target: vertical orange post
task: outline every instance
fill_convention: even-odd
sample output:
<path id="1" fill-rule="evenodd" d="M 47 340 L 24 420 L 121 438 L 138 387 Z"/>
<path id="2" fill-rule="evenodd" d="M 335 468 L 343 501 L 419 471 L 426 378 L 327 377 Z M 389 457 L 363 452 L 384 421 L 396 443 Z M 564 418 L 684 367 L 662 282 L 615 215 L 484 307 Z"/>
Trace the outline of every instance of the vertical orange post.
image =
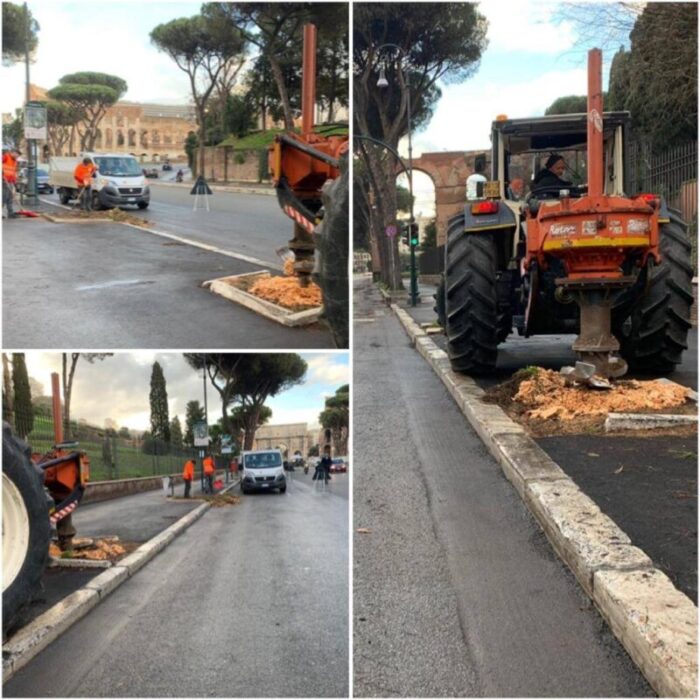
<path id="1" fill-rule="evenodd" d="M 314 127 L 315 117 L 316 89 L 316 56 L 317 30 L 315 25 L 310 23 L 304 25 L 303 40 L 302 93 L 302 135 L 307 135 L 311 133 Z"/>
<path id="2" fill-rule="evenodd" d="M 603 192 L 603 173 L 604 169 L 603 154 L 603 107 L 602 84 L 602 53 L 600 49 L 594 48 L 589 51 L 588 56 L 587 133 L 587 159 L 588 181 L 588 195 L 594 197 L 601 196 Z"/>
<path id="3" fill-rule="evenodd" d="M 52 387 L 52 403 L 53 411 L 54 433 L 55 444 L 63 443 L 63 431 L 62 412 L 60 388 L 59 377 L 58 373 L 51 373 Z"/>

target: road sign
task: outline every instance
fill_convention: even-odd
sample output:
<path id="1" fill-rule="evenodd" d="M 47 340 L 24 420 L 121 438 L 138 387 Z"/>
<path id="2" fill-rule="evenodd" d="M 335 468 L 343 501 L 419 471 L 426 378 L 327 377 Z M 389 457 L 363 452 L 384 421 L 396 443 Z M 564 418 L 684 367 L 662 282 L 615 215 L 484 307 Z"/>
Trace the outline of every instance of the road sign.
<path id="1" fill-rule="evenodd" d="M 30 139 L 47 140 L 47 111 L 45 107 L 39 103 L 28 102 L 25 109 L 24 130 L 25 139 Z"/>
<path id="2" fill-rule="evenodd" d="M 192 189 L 190 193 L 192 195 L 211 195 L 212 191 L 206 182 L 203 175 L 198 176 Z"/>
<path id="3" fill-rule="evenodd" d="M 397 226 L 393 224 L 386 226 L 385 232 L 387 237 L 392 238 L 396 236 L 397 234 Z"/>
<path id="4" fill-rule="evenodd" d="M 206 421 L 195 422 L 193 426 L 194 446 L 199 447 L 208 447 L 209 443 L 208 427 Z"/>
<path id="5" fill-rule="evenodd" d="M 233 453 L 233 449 L 231 446 L 223 445 L 222 444 L 221 453 L 222 454 L 231 454 Z"/>

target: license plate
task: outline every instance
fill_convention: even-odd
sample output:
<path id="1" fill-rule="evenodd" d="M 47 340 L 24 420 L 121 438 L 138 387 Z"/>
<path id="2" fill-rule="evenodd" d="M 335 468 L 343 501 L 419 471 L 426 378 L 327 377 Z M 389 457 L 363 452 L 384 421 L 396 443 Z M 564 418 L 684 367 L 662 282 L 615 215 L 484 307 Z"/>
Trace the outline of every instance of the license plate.
<path id="1" fill-rule="evenodd" d="M 269 486 L 270 485 L 265 483 L 260 486 L 263 488 L 268 488 Z"/>
<path id="2" fill-rule="evenodd" d="M 130 197 L 132 198 L 128 198 L 128 202 L 135 202 L 136 200 L 136 198 Z"/>

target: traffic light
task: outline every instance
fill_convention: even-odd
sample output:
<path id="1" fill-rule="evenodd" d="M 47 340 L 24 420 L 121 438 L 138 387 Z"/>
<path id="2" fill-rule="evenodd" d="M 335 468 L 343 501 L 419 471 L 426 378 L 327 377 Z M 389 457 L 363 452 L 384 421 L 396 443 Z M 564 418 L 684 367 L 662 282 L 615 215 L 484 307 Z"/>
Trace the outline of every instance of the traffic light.
<path id="1" fill-rule="evenodd" d="M 416 247 L 419 243 L 419 230 L 418 225 L 415 221 L 409 225 L 410 233 L 409 243 L 411 247 Z"/>
<path id="2" fill-rule="evenodd" d="M 410 246 L 410 225 L 407 223 L 401 225 L 401 229 L 402 241 L 406 246 Z"/>

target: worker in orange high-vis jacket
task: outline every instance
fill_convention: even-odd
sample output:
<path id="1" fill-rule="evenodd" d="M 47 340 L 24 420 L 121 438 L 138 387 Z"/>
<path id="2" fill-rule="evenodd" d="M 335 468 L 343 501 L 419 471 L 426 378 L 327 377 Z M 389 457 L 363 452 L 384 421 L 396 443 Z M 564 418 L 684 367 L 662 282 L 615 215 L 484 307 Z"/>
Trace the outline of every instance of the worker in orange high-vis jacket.
<path id="1" fill-rule="evenodd" d="M 190 498 L 190 494 L 192 482 L 194 478 L 195 466 L 194 460 L 190 459 L 185 463 L 182 475 L 185 485 L 184 498 Z"/>
<path id="2" fill-rule="evenodd" d="M 88 211 L 92 211 L 92 182 L 93 174 L 97 171 L 93 162 L 89 157 L 85 157 L 74 169 L 74 176 L 79 192 L 79 199 L 83 210 Z"/>
<path id="3" fill-rule="evenodd" d="M 17 157 L 18 153 L 14 148 L 3 149 L 2 160 L 2 178 L 3 182 L 2 187 L 2 204 L 6 207 L 8 218 L 17 218 L 18 215 L 14 212 L 13 202 L 15 189 L 17 180 L 17 169 L 18 171 Z"/>
<path id="4" fill-rule="evenodd" d="M 216 471 L 215 461 L 211 455 L 207 455 L 203 461 L 203 469 L 206 480 L 206 489 L 209 494 L 214 494 L 214 488 L 213 484 Z"/>

